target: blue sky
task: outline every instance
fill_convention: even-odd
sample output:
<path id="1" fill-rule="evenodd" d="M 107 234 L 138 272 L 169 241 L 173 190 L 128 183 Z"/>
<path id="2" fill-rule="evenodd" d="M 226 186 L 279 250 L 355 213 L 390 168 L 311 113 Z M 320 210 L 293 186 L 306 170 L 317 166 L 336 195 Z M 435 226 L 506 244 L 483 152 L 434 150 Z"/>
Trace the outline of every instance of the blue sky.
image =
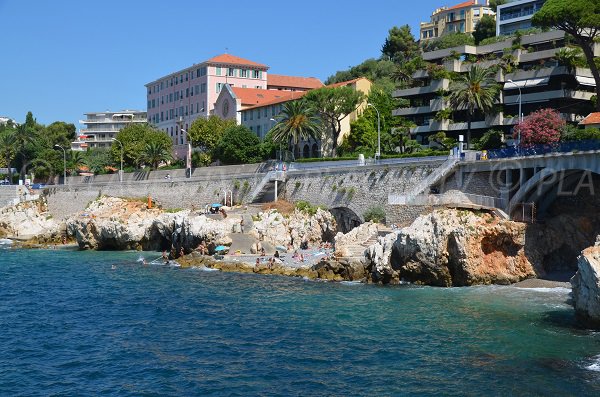
<path id="1" fill-rule="evenodd" d="M 335 72 L 357 64 L 370 57 L 378 57 L 389 28 L 395 25 L 409 24 L 415 34 L 420 20 L 426 21 L 434 8 L 446 4 L 439 0 L 408 1 L 404 0 L 340 1 L 329 0 L 277 1 L 203 1 L 115 0 L 95 1 L 71 0 L 0 0 L 0 49 L 2 56 L 0 63 L 0 113 L 22 122 L 30 109 L 40 123 L 47 124 L 59 120 L 77 124 L 85 112 L 128 109 L 146 109 L 146 100 L 144 84 L 164 75 L 225 52 L 269 65 L 271 73 L 319 77 L 322 81 Z"/>

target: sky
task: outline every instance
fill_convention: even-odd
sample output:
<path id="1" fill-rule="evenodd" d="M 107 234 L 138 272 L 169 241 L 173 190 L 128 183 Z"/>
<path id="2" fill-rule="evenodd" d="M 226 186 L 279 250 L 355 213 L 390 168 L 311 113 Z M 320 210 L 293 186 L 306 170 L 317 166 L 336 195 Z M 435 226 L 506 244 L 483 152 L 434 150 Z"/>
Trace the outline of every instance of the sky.
<path id="1" fill-rule="evenodd" d="M 225 52 L 268 65 L 271 73 L 301 76 L 313 76 L 324 80 L 336 72 L 358 64 L 366 59 L 379 57 L 382 45 L 391 27 L 407 24 L 418 34 L 419 21 L 428 21 L 430 13 L 437 7 L 461 1 L 427 0 L 414 1 L 402 0 L 309 0 L 217 1 L 195 0 L 190 1 L 130 0 L 0 0 L 0 60 L 0 114 L 22 123 L 30 110 L 39 123 L 48 124 L 58 120 L 73 123 L 80 129 L 79 120 L 85 119 L 84 113 L 128 109 L 146 110 L 146 93 L 144 85 L 160 77 Z"/>

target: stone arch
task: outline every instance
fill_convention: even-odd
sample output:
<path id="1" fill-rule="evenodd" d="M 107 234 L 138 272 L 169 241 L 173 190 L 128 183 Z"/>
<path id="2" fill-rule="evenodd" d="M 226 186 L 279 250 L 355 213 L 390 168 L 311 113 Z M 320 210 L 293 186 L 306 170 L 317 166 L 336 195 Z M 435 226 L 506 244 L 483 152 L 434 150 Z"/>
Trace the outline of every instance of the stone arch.
<path id="1" fill-rule="evenodd" d="M 534 203 L 544 211 L 549 207 L 559 194 L 567 189 L 571 189 L 582 183 L 586 178 L 600 174 L 599 170 L 587 168 L 575 169 L 558 167 L 556 168 L 544 168 L 537 172 L 522 185 L 518 189 L 510 200 L 508 207 L 508 211 L 511 217 L 519 204 L 525 202 L 530 203 Z"/>
<path id="2" fill-rule="evenodd" d="M 336 220 L 338 232 L 346 233 L 365 222 L 354 210 L 348 207 L 342 206 L 337 207 L 331 208 L 329 210 Z"/>
<path id="3" fill-rule="evenodd" d="M 315 143 L 313 143 L 311 151 L 311 157 L 318 157 L 318 151 L 319 153 L 318 147 L 319 146 Z"/>
<path id="4" fill-rule="evenodd" d="M 310 157 L 310 146 L 307 144 L 305 144 L 303 148 L 303 153 L 302 151 L 303 158 L 307 158 Z"/>

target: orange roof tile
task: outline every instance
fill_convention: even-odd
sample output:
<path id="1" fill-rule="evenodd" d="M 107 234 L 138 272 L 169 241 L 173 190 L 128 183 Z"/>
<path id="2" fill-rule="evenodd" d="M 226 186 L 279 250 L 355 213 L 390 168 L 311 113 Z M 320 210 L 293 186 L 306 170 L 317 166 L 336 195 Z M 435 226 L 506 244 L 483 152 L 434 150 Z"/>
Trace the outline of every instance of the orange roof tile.
<path id="1" fill-rule="evenodd" d="M 236 97 L 240 99 L 243 106 L 252 106 L 260 104 L 280 98 L 286 95 L 286 91 L 272 90 L 267 90 L 263 89 L 251 88 L 231 87 Z"/>
<path id="2" fill-rule="evenodd" d="M 363 77 L 359 77 L 351 80 L 327 85 L 327 87 L 333 88 L 337 87 L 346 86 L 354 83 L 364 78 L 365 79 L 367 79 Z"/>
<path id="3" fill-rule="evenodd" d="M 323 83 L 319 79 L 312 77 L 303 77 L 289 76 L 273 74 L 268 74 L 267 79 L 267 84 L 270 86 L 285 87 L 300 88 L 311 89 L 323 87 Z"/>
<path id="4" fill-rule="evenodd" d="M 463 8 L 468 7 L 473 5 L 477 5 L 476 1 L 474 0 L 470 0 L 465 2 L 464 2 L 448 8 L 447 10 L 451 10 Z"/>
<path id="5" fill-rule="evenodd" d="M 299 99 L 305 95 L 309 91 L 297 91 L 293 92 L 287 91 L 276 91 L 278 92 L 287 94 L 284 96 L 252 106 L 243 110 L 253 109 L 273 105 L 290 101 Z"/>
<path id="6" fill-rule="evenodd" d="M 221 54 L 210 59 L 205 62 L 210 63 L 216 63 L 236 65 L 243 65 L 260 67 L 264 68 L 268 68 L 266 65 L 258 63 L 242 58 L 228 54 Z"/>
<path id="7" fill-rule="evenodd" d="M 600 124 L 600 112 L 593 112 L 595 113 L 591 113 L 579 123 L 583 125 Z"/>

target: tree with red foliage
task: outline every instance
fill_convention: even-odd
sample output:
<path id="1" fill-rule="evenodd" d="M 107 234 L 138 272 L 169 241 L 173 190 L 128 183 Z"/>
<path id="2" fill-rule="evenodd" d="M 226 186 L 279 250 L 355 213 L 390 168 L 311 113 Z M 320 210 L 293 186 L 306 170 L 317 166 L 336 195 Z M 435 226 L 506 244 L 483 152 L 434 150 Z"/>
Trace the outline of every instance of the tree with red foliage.
<path id="1" fill-rule="evenodd" d="M 560 140 L 560 132 L 566 123 L 555 109 L 546 108 L 548 109 L 542 109 L 532 113 L 515 126 L 513 136 L 516 140 L 520 134 L 521 141 L 519 145 L 524 146 L 538 144 L 546 144 L 555 143 Z"/>

